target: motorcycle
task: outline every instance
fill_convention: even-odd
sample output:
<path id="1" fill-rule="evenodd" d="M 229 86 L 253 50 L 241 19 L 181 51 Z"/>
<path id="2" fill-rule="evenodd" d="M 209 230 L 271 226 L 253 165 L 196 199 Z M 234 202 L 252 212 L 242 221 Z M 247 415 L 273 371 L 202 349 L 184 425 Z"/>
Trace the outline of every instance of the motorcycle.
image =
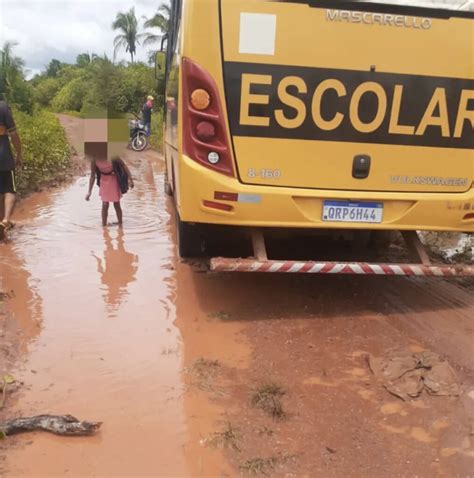
<path id="1" fill-rule="evenodd" d="M 147 147 L 148 143 L 148 136 L 144 125 L 136 115 L 136 119 L 129 120 L 130 141 L 129 145 L 131 149 L 138 152 L 143 151 Z"/>

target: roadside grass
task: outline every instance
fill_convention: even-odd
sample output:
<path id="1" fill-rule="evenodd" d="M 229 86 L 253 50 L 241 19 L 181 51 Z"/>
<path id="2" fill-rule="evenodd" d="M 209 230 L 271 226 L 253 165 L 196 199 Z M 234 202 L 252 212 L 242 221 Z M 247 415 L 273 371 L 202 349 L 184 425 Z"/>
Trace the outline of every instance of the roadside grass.
<path id="1" fill-rule="evenodd" d="M 283 465 L 296 458 L 294 455 L 289 455 L 279 454 L 264 458 L 258 457 L 252 458 L 246 461 L 239 467 L 242 474 L 247 475 L 259 475 L 257 474 L 269 475 L 278 466 Z"/>
<path id="2" fill-rule="evenodd" d="M 286 393 L 285 389 L 280 385 L 273 383 L 269 383 L 261 386 L 255 390 L 251 398 L 252 405 L 263 410 L 266 413 L 275 419 L 284 419 L 287 415 L 283 408 L 281 399 Z"/>
<path id="3" fill-rule="evenodd" d="M 232 320 L 232 315 L 223 311 L 216 311 L 218 312 L 213 312 L 208 314 L 209 319 L 210 318 L 217 319 L 224 321 L 227 321 Z"/>
<path id="4" fill-rule="evenodd" d="M 274 432 L 273 430 L 266 426 L 263 426 L 261 429 L 257 430 L 257 433 L 261 436 L 265 435 L 266 436 L 273 436 Z"/>
<path id="5" fill-rule="evenodd" d="M 185 372 L 192 376 L 192 383 L 203 391 L 215 391 L 214 386 L 214 381 L 218 374 L 221 368 L 221 363 L 217 360 L 212 360 L 201 357 L 196 359 L 191 366 L 185 369 Z"/>
<path id="6" fill-rule="evenodd" d="M 200 441 L 202 445 L 208 445 L 214 448 L 225 449 L 231 449 L 237 452 L 241 451 L 238 445 L 239 436 L 236 430 L 232 426 L 230 422 L 229 422 L 226 429 L 222 431 L 213 433 L 209 436 Z"/>

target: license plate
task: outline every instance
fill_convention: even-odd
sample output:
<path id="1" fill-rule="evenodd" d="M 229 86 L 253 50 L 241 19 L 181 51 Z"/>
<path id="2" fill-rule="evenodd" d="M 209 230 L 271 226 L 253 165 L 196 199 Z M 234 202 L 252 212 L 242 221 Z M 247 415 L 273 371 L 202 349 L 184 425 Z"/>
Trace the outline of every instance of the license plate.
<path id="1" fill-rule="evenodd" d="M 373 202 L 362 202 L 340 201 L 324 201 L 323 208 L 322 220 L 328 222 L 342 222 L 365 223 L 381 223 L 383 219 L 383 203 Z"/>

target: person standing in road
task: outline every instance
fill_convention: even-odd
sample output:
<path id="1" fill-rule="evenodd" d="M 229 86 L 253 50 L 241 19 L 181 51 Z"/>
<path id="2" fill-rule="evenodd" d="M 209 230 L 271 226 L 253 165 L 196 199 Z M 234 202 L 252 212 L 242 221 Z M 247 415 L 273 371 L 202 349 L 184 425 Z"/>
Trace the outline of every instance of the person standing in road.
<path id="1" fill-rule="evenodd" d="M 146 102 L 143 107 L 142 116 L 147 136 L 151 136 L 151 118 L 153 106 L 153 102 L 154 100 L 153 96 L 148 96 Z"/>
<path id="2" fill-rule="evenodd" d="M 0 239 L 3 238 L 5 231 L 10 229 L 15 225 L 11 222 L 11 218 L 16 200 L 16 195 L 15 170 L 21 168 L 23 163 L 21 141 L 16 129 L 13 117 L 10 109 L 8 105 L 5 101 L 0 101 L 0 213 L 3 209 L 3 218 L 0 224 Z M 10 139 L 14 146 L 16 153 L 16 158 L 13 157 L 10 143 Z"/>
<path id="3" fill-rule="evenodd" d="M 119 227 L 122 227 L 122 219 L 123 215 L 121 205 L 122 194 L 119 177 L 119 168 L 125 172 L 124 177 L 130 188 L 134 188 L 134 182 L 128 167 L 119 156 L 109 158 L 108 151 L 108 144 L 105 142 L 86 142 L 84 146 L 85 155 L 91 162 L 91 171 L 88 192 L 85 199 L 89 202 L 96 180 L 99 187 L 99 194 L 102 201 L 102 223 L 103 227 L 107 227 L 109 204 L 113 203 L 116 212 Z"/>

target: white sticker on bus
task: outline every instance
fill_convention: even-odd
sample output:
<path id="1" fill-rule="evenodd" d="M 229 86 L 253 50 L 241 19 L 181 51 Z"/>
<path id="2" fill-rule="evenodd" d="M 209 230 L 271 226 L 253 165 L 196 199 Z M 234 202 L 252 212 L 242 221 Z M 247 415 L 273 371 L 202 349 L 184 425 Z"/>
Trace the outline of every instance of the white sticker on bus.
<path id="1" fill-rule="evenodd" d="M 244 54 L 275 55 L 276 24 L 276 15 L 271 14 L 249 13 L 240 13 L 240 32 L 239 53 Z"/>

